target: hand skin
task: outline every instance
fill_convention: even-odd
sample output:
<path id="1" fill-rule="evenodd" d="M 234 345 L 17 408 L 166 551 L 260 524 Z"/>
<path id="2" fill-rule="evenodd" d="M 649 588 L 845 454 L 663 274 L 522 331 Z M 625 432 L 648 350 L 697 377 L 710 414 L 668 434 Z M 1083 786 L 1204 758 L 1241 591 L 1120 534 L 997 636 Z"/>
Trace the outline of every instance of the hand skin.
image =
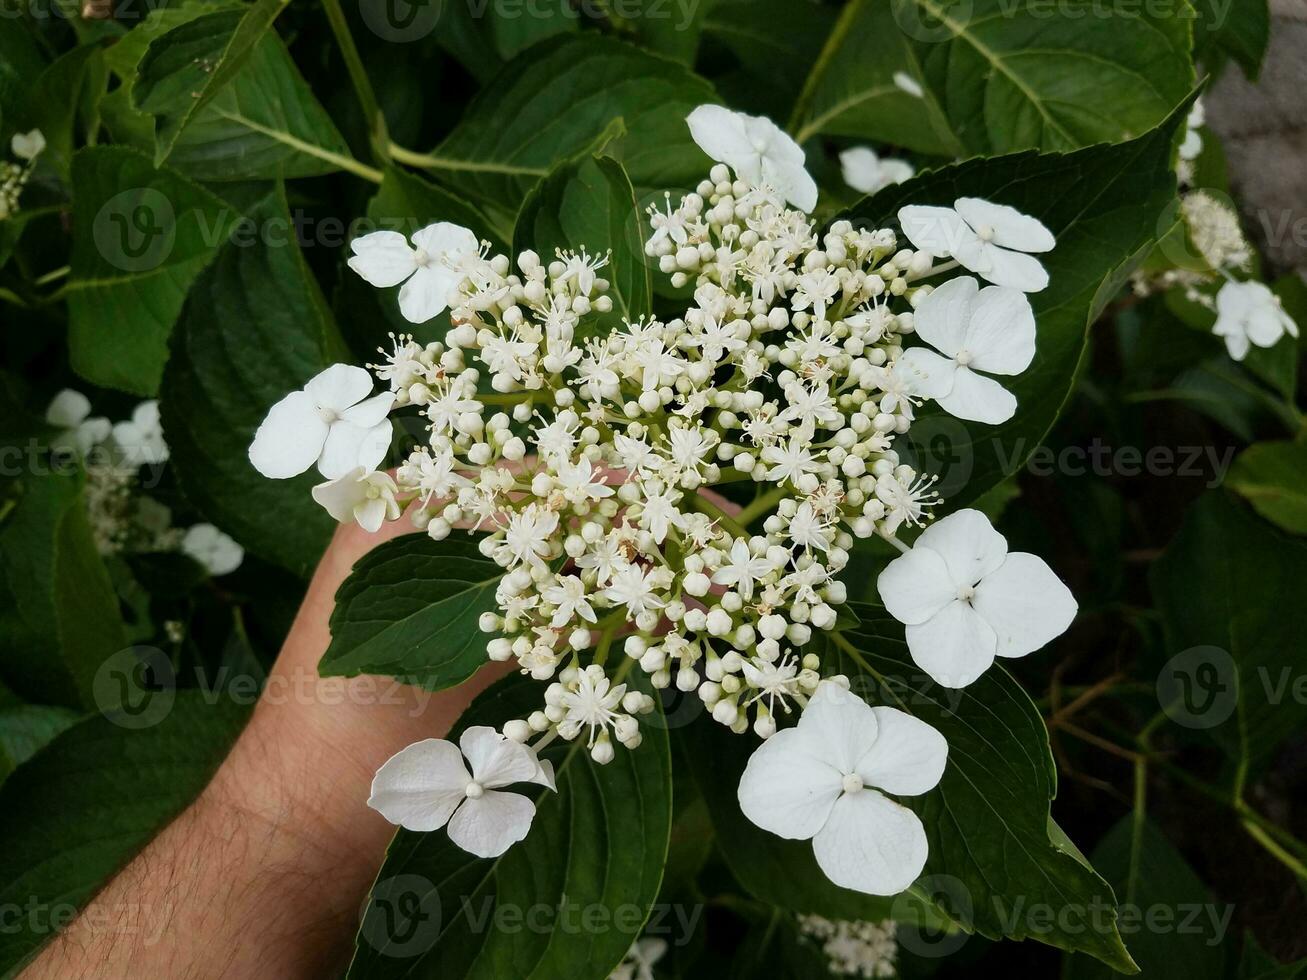
<path id="1" fill-rule="evenodd" d="M 414 530 L 403 518 L 373 536 L 352 525 L 339 528 L 320 563 L 251 720 L 201 796 L 139 854 L 39 956 L 22 975 L 25 980 L 93 977 L 99 980 L 154 978 L 321 978 L 339 974 L 348 960 L 363 904 L 395 828 L 365 805 L 374 773 L 386 759 L 415 740 L 443 736 L 478 692 L 508 671 L 507 665 L 489 663 L 464 685 L 434 695 L 376 678 L 317 678 L 317 663 L 329 642 L 328 620 L 336 591 L 357 559 L 381 541 Z"/>

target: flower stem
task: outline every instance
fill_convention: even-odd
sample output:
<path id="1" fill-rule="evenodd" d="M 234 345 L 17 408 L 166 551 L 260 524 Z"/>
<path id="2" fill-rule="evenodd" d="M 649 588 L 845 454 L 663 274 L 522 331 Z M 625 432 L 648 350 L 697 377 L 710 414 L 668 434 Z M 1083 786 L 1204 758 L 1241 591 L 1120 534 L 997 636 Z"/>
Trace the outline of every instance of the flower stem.
<path id="1" fill-rule="evenodd" d="M 746 527 L 760 516 L 768 512 L 782 499 L 788 494 L 787 488 L 777 487 L 771 491 L 761 495 L 741 510 L 736 519 L 739 524 Z"/>
<path id="2" fill-rule="evenodd" d="M 367 122 L 372 151 L 375 159 L 382 164 L 388 162 L 390 145 L 384 115 L 381 111 L 370 81 L 342 10 L 339 0 L 323 0 L 323 7 L 350 77 L 355 93 Z"/>
<path id="3" fill-rule="evenodd" d="M 692 508 L 713 518 L 738 537 L 750 538 L 748 530 L 701 494 L 695 493 L 687 496 L 687 501 Z"/>

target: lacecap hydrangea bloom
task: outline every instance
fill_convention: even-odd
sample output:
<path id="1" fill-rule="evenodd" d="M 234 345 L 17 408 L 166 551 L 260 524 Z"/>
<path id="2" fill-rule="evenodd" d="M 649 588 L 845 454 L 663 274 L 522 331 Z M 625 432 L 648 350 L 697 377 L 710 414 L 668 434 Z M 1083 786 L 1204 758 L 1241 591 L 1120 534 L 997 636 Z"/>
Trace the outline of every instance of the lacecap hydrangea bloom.
<path id="1" fill-rule="evenodd" d="M 400 285 L 400 310 L 416 324 L 448 309 L 451 326 L 439 340 L 400 335 L 373 370 L 380 395 L 356 368 L 333 367 L 274 407 L 254 440 L 250 460 L 268 476 L 287 477 L 316 465 L 328 479 L 313 494 L 336 518 L 372 529 L 403 518 L 436 539 L 474 532 L 481 552 L 502 568 L 494 610 L 481 616 L 488 659 L 509 662 L 542 684 L 538 708 L 502 726 L 502 735 L 533 753 L 555 739 L 580 740 L 598 764 L 641 743 L 641 719 L 655 703 L 626 678 L 641 670 L 652 688 L 695 692 L 717 722 L 740 734 L 784 738 L 754 757 L 739 792 L 752 819 L 786 836 L 812 837 L 823 867 L 842 884 L 888 895 L 920 874 L 927 842 L 919 819 L 893 797 L 928 792 L 942 773 L 947 749 L 939 732 L 893 707 L 870 707 L 825 670 L 813 636 L 835 628 L 849 593 L 843 577 L 855 538 L 883 537 L 907 551 L 896 532 L 928 525 L 939 495 L 895 449 L 923 401 L 983 423 L 1004 421 L 1017 400 L 994 376 L 1017 375 L 1035 355 L 1034 320 L 1026 294 L 1048 281 L 1038 257 L 1054 240 L 1038 220 L 996 203 L 962 198 L 953 209 L 904 207 L 898 227 L 866 228 L 841 220 L 820 229 L 810 215 L 818 195 L 799 146 L 770 121 L 704 105 L 687 118 L 693 137 L 717 163 L 692 193 L 650 209 L 646 256 L 674 286 L 692 289 L 693 299 L 677 317 L 625 319 L 609 333 L 592 329 L 593 317 L 611 312 L 607 254 L 592 254 L 583 241 L 552 256 L 494 254 L 468 230 L 440 222 L 411 237 L 381 231 L 353 241 L 350 268 L 380 289 Z M 381 811 L 408 828 L 429 829 L 452 819 L 458 786 L 474 784 L 449 744 L 439 813 L 393 802 L 423 784 L 409 764 L 384 766 L 372 791 Z M 421 416 L 427 435 L 390 473 L 379 470 L 393 411 Z M 787 748 L 811 755 L 821 803 L 781 800 L 780 784 L 802 767 Z M 754 486 L 753 503 L 735 510 L 713 491 L 730 483 Z M 524 835 L 531 816 L 520 806 L 498 843 Z M 858 723 L 841 733 L 809 715 L 823 713 Z M 890 833 L 896 854 L 878 858 L 874 838 Z M 975 636 L 952 638 L 961 658 Z M 996 640 L 966 662 L 994 657 Z M 909 779 L 904 759 L 925 760 Z"/>

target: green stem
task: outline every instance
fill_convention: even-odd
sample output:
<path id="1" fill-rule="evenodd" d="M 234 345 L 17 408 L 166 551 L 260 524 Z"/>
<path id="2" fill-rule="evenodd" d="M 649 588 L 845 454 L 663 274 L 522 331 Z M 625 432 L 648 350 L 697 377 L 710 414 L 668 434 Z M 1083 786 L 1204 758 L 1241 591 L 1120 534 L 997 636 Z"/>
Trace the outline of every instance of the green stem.
<path id="1" fill-rule="evenodd" d="M 43 275 L 34 280 L 34 285 L 41 287 L 57 281 L 67 276 L 70 272 L 70 266 L 64 266 Z"/>
<path id="2" fill-rule="evenodd" d="M 346 155 L 337 153 L 300 139 L 288 133 L 265 126 L 237 113 L 223 109 L 215 103 L 210 103 L 210 110 L 220 117 L 260 133 L 310 156 L 316 157 L 372 183 L 381 184 L 384 175 L 381 170 L 368 166 Z"/>
<path id="3" fill-rule="evenodd" d="M 535 177 L 544 176 L 547 171 L 542 168 L 528 167 L 497 163 L 460 160 L 412 151 L 392 142 L 389 146 L 389 154 L 395 161 L 419 168 L 491 173 Z"/>
<path id="4" fill-rule="evenodd" d="M 752 502 L 741 510 L 736 519 L 739 524 L 746 527 L 760 516 L 768 512 L 782 499 L 790 493 L 787 489 L 779 487 L 758 497 Z"/>
<path id="5" fill-rule="evenodd" d="M 376 160 L 384 165 L 389 159 L 389 140 L 384 115 L 381 111 L 370 81 L 342 10 L 339 0 L 323 0 L 323 7 L 350 77 L 356 95 L 368 124 L 368 128 L 372 151 Z"/>

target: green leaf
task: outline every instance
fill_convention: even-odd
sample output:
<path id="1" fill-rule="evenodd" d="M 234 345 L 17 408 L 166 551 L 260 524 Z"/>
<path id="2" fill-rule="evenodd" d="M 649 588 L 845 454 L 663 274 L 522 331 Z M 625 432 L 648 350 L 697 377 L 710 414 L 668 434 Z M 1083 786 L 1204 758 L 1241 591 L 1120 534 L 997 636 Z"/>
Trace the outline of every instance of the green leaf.
<path id="1" fill-rule="evenodd" d="M 1140 8 L 1133 0 L 1065 0 L 1056 5 L 1014 4 L 1002 0 L 855 0 L 845 11 L 813 69 L 790 128 L 802 141 L 821 132 L 887 141 L 927 153 L 994 154 L 1029 148 L 1065 151 L 1104 141 L 1122 141 L 1157 126 L 1185 97 L 1195 80 L 1190 56 L 1192 12 L 1187 2 L 1157 10 Z M 925 100 L 904 93 L 895 82 L 895 73 L 907 74 L 925 90 Z"/>
<path id="2" fill-rule="evenodd" d="M 169 158 L 169 165 L 199 180 L 246 180 L 313 176 L 341 169 L 337 159 L 349 159 L 349 147 L 303 79 L 281 40 L 271 31 L 259 39 L 241 70 L 197 113 L 180 134 Z M 132 102 L 138 67 L 152 41 L 214 9 L 212 3 L 157 9 L 109 50 L 110 65 L 123 83 L 103 100 L 102 107 L 115 138 L 149 152 L 155 142 L 150 114 L 134 109 Z"/>
<path id="3" fill-rule="evenodd" d="M 253 553 L 300 575 L 309 574 L 336 525 L 311 498 L 310 490 L 320 479 L 315 469 L 290 480 L 266 480 L 249 462 L 247 452 L 255 431 L 271 406 L 333 362 L 345 359 L 339 334 L 293 236 L 285 199 L 279 191 L 257 204 L 243 219 L 213 264 L 193 286 L 174 335 L 160 393 L 162 421 L 171 452 L 170 466 L 191 504 Z"/>
<path id="4" fill-rule="evenodd" d="M 1301 674 L 1301 638 L 1307 631 L 1307 606 L 1300 600 L 1301 583 L 1307 580 L 1307 543 L 1279 532 L 1222 490 L 1211 490 L 1188 508 L 1182 528 L 1150 571 L 1153 597 L 1166 625 L 1167 653 L 1171 658 L 1158 680 L 1173 689 L 1175 698 L 1165 698 L 1163 706 L 1176 723 L 1210 733 L 1239 767 L 1239 781 L 1259 773 L 1284 739 L 1300 732 L 1307 717 L 1307 703 L 1295 685 Z"/>
<path id="5" fill-rule="evenodd" d="M 620 747 L 609 765 L 592 763 L 583 738 L 570 743 L 557 740 L 541 754 L 556 767 L 558 793 L 518 784 L 511 792 L 531 792 L 537 805 L 529 836 L 496 859 L 478 859 L 451 844 L 444 830 L 421 834 L 400 830 L 391 845 L 364 914 L 349 978 L 423 977 L 534 980 L 605 980 L 640 932 L 659 891 L 671 823 L 671 762 L 662 713 L 642 716 L 643 743 L 634 751 Z M 497 727 L 540 706 L 540 684 L 516 675 L 496 684 L 473 703 L 456 729 L 484 723 Z M 631 683 L 643 690 L 643 677 L 634 670 Z"/>
<path id="6" fill-rule="evenodd" d="M 0 785 L 13 770 L 28 759 L 60 733 L 76 723 L 80 716 L 77 712 L 62 707 L 27 704 L 20 704 L 11 706 L 0 706 Z"/>
<path id="7" fill-rule="evenodd" d="M 63 923 L 204 789 L 244 722 L 247 710 L 226 700 L 210 706 L 199 693 L 182 692 L 157 724 L 133 731 L 100 714 L 71 727 L 14 772 L 0 789 L 0 834 L 6 845 L 0 852 L 0 907 L 38 910 L 36 915 L 14 917 L 0 933 L 0 975 L 19 971 Z"/>
<path id="8" fill-rule="evenodd" d="M 608 152 L 622 163 L 641 197 L 649 188 L 692 187 L 708 169 L 709 161 L 692 141 L 684 119 L 697 104 L 717 101 L 711 86 L 680 65 L 609 38 L 589 33 L 540 43 L 510 65 L 468 105 L 459 124 L 435 151 L 429 168 L 477 199 L 512 207 L 558 162 L 586 150 L 614 119 L 623 118 L 628 135 L 610 145 Z"/>
<path id="9" fill-rule="evenodd" d="M 49 162 L 64 181 L 69 179 L 75 140 L 75 130 L 84 91 L 98 80 L 101 89 L 105 79 L 102 50 L 99 44 L 84 44 L 66 52 L 49 66 L 34 82 L 22 115 L 22 130 L 40 129 L 48 144 L 41 158 L 43 162 Z"/>
<path id="10" fill-rule="evenodd" d="M 126 646 L 123 626 L 111 580 L 97 551 L 87 514 L 83 474 L 66 469 L 22 478 L 20 500 L 0 525 L 0 619 L 0 671 L 6 684 L 36 703 L 90 708 L 95 706 L 95 675 L 105 660 Z"/>
<path id="11" fill-rule="evenodd" d="M 819 3 L 795 3 L 791 0 L 719 0 L 711 4 L 695 4 L 710 7 L 705 15 L 702 65 L 731 65 L 723 73 L 711 73 L 711 81 L 729 106 L 782 121 L 789 117 L 795 101 L 836 20 L 836 9 Z M 776 24 L 784 24 L 784 30 L 774 30 Z"/>
<path id="12" fill-rule="evenodd" d="M 1134 812 L 1116 824 L 1093 851 L 1093 863 L 1114 887 L 1122 903 L 1121 929 L 1140 968 L 1139 980 L 1167 980 L 1177 976 L 1189 980 L 1221 980 L 1226 976 L 1224 938 L 1234 906 L 1213 903 L 1210 893 L 1186 861 L 1155 825 L 1143 817 L 1136 833 Z M 1067 959 L 1065 980 L 1107 980 L 1117 975 L 1104 965 L 1082 956 Z"/>
<path id="13" fill-rule="evenodd" d="M 497 53 L 505 61 L 510 60 L 534 44 L 560 34 L 575 33 L 579 28 L 579 14 L 568 0 L 540 0 L 529 5 L 517 3 L 513 0 L 488 0 L 492 8 L 486 17 Z"/>
<path id="14" fill-rule="evenodd" d="M 1258 77 L 1269 41 L 1271 20 L 1268 0 L 1226 0 L 1220 3 L 1199 1 L 1194 3 L 1196 19 L 1194 27 L 1194 57 L 1210 71 L 1220 64 L 1222 54 L 1234 58 L 1249 80 L 1255 81 Z"/>
<path id="15" fill-rule="evenodd" d="M 1288 532 L 1307 535 L 1307 444 L 1288 441 L 1260 443 L 1249 447 L 1236 459 L 1226 478 L 1225 484 L 1246 499 L 1260 515 Z"/>
<path id="16" fill-rule="evenodd" d="M 70 280 L 67 287 L 70 357 L 75 371 L 94 383 L 148 396 L 157 390 L 167 356 L 168 339 L 191 285 L 216 254 L 240 215 L 218 197 L 169 169 L 157 169 L 137 151 L 121 147 L 97 146 L 80 150 L 73 160 L 74 228 Z"/>
<path id="17" fill-rule="evenodd" d="M 323 676 L 392 675 L 437 691 L 462 683 L 487 661 L 486 636 L 477 626 L 480 614 L 496 610 L 495 592 L 504 570 L 479 552 L 477 545 L 484 535 L 460 535 L 438 542 L 423 534 L 408 534 L 383 543 L 362 557 L 338 591 L 330 622 L 332 640 L 318 668 Z"/>
<path id="18" fill-rule="evenodd" d="M 137 78 L 132 94 L 134 107 L 155 117 L 155 164 L 162 164 L 172 153 L 182 132 L 200 110 L 212 101 L 237 74 L 252 55 L 257 45 L 289 0 L 258 0 L 253 4 L 206 13 L 152 40 L 139 64 Z"/>
<path id="19" fill-rule="evenodd" d="M 629 35 L 638 43 L 652 51 L 687 65 L 694 65 L 704 22 L 711 8 L 721 6 L 720 2 L 708 3 L 667 0 L 630 0 L 608 12 L 616 30 Z M 802 20 L 803 10 L 791 4 L 788 9 L 792 21 Z"/>
<path id="20" fill-rule="evenodd" d="M 1134 965 L 1119 935 L 1113 892 L 1050 821 L 1050 804 L 1056 793 L 1056 772 L 1042 717 L 1020 685 L 998 665 L 965 689 L 944 689 L 925 677 L 906 651 L 900 624 L 886 618 L 878 607 L 858 605 L 861 627 L 841 633 L 844 642 L 831 646 L 827 669 L 848 674 L 855 690 L 870 700 L 905 710 L 936 728 L 949 741 L 948 763 L 939 785 L 926 795 L 899 800 L 920 816 L 930 844 L 924 877 L 918 881 L 938 908 L 961 928 L 989 938 L 1032 939 L 1069 951 L 1087 953 L 1119 971 L 1133 972 Z"/>
<path id="21" fill-rule="evenodd" d="M 921 469 L 940 475 L 939 489 L 950 508 L 963 506 L 1018 470 L 1046 435 L 1067 400 L 1082 359 L 1089 328 L 1150 248 L 1160 215 L 1174 197 L 1175 183 L 1170 167 L 1173 135 L 1188 109 L 1181 107 L 1165 124 L 1137 139 L 1123 144 L 1096 146 L 1066 154 L 1029 152 L 988 159 L 978 159 L 931 171 L 865 199 L 841 217 L 879 227 L 894 225 L 899 207 L 908 204 L 951 205 L 959 196 L 975 196 L 1014 207 L 1041 220 L 1056 235 L 1057 247 L 1042 257 L 1051 280 L 1047 289 L 1029 296 L 1037 322 L 1037 348 L 1034 360 L 1024 373 L 1003 383 L 1017 397 L 1018 409 L 1013 419 L 996 426 L 962 422 L 929 405 L 922 409 L 908 437 L 916 449 Z"/>
<path id="22" fill-rule="evenodd" d="M 652 312 L 652 282 L 643 251 L 644 232 L 642 215 L 633 189 L 620 163 L 606 156 L 584 157 L 563 163 L 537 185 L 522 204 L 514 234 L 513 251 L 516 255 L 531 247 L 547 264 L 559 249 L 576 249 L 583 246 L 592 256 L 610 252 L 609 264 L 598 273 L 610 282 L 609 296 L 614 304 L 611 313 L 595 315 L 592 322 L 598 333 L 608 333 L 626 319 L 633 321 Z"/>

